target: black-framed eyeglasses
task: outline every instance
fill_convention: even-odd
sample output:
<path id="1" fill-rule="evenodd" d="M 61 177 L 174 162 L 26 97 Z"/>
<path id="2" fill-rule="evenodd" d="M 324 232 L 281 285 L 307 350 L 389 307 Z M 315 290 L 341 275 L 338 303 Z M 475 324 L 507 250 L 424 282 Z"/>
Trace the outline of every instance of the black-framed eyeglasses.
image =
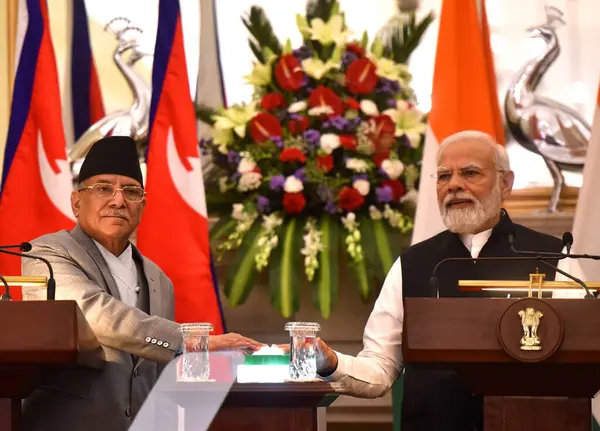
<path id="1" fill-rule="evenodd" d="M 109 200 L 113 198 L 117 191 L 121 191 L 124 199 L 130 202 L 140 202 L 146 197 L 146 193 L 142 187 L 134 186 L 125 186 L 121 188 L 117 188 L 115 185 L 107 183 L 97 183 L 86 187 L 80 187 L 78 191 L 90 190 L 95 197 L 104 200 Z"/>

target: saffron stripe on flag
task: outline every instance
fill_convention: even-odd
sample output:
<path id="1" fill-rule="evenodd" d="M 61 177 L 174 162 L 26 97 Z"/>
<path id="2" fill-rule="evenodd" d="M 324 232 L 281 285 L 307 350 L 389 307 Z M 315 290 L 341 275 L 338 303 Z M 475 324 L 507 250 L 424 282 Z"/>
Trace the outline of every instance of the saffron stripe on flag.
<path id="1" fill-rule="evenodd" d="M 426 136 L 424 154 L 419 185 L 419 193 L 412 244 L 423 241 L 445 229 L 443 225 L 437 204 L 435 189 L 431 175 L 436 173 L 435 155 L 439 144 L 450 135 L 465 130 L 478 130 L 493 136 L 500 144 L 504 144 L 504 135 L 497 93 L 485 6 L 483 0 L 445 0 L 442 5 L 436 54 L 432 94 L 432 107 L 429 117 L 429 129 Z"/>

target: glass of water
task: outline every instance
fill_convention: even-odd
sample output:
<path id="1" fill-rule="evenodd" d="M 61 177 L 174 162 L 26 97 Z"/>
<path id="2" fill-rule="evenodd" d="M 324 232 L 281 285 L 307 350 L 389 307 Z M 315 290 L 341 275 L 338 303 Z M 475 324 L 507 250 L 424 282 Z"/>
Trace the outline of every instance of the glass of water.
<path id="1" fill-rule="evenodd" d="M 181 361 L 181 372 L 178 380 L 183 381 L 204 381 L 208 380 L 210 373 L 210 367 L 208 343 L 209 343 L 209 333 L 214 329 L 211 323 L 186 323 L 180 325 L 183 334 L 184 344 L 184 349 Z"/>
<path id="2" fill-rule="evenodd" d="M 290 332 L 290 356 L 289 377 L 294 380 L 313 379 L 317 378 L 316 351 L 315 345 L 317 333 L 320 329 L 319 323 L 305 322 L 290 322 L 285 325 L 285 330 Z"/>

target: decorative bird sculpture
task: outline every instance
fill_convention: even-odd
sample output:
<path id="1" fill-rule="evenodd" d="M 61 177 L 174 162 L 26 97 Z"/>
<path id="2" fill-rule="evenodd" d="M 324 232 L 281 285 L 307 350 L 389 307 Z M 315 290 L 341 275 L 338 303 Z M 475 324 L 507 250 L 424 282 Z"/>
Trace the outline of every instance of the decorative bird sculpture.
<path id="1" fill-rule="evenodd" d="M 591 127 L 577 111 L 557 101 L 541 96 L 535 92 L 542 78 L 560 54 L 560 46 L 556 32 L 556 28 L 565 23 L 560 10 L 546 5 L 546 23 L 527 29 L 531 37 L 541 38 L 545 44 L 543 52 L 526 62 L 518 72 L 508 88 L 505 99 L 505 114 L 508 127 L 512 135 L 519 144 L 542 157 L 552 176 L 554 184 L 547 211 L 552 213 L 557 211 L 561 193 L 565 183 L 563 171 L 582 171 L 584 164 L 591 131 Z"/>
<path id="2" fill-rule="evenodd" d="M 75 180 L 78 174 L 78 167 L 93 144 L 101 138 L 112 135 L 129 136 L 133 138 L 140 147 L 147 137 L 149 124 L 149 115 L 151 99 L 151 87 L 139 74 L 134 68 L 135 63 L 148 54 L 143 52 L 139 49 L 138 40 L 143 31 L 137 27 L 131 26 L 130 19 L 119 17 L 112 20 L 105 26 L 104 30 L 114 35 L 118 42 L 113 54 L 113 60 L 126 80 L 133 94 L 133 104 L 128 108 L 111 113 L 93 124 L 74 144 L 69 151 L 69 159 L 71 163 Z"/>

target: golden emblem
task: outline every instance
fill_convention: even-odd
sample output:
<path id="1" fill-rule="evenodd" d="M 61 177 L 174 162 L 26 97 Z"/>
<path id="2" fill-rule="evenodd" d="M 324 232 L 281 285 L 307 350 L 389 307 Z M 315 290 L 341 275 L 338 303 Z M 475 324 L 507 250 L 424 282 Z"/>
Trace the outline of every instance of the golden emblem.
<path id="1" fill-rule="evenodd" d="M 527 351 L 537 351 L 542 350 L 541 341 L 537 334 L 537 331 L 540 323 L 540 319 L 543 317 L 543 313 L 531 307 L 528 307 L 524 310 L 520 310 L 518 314 L 520 316 L 524 334 L 520 341 L 521 346 L 520 349 Z"/>

